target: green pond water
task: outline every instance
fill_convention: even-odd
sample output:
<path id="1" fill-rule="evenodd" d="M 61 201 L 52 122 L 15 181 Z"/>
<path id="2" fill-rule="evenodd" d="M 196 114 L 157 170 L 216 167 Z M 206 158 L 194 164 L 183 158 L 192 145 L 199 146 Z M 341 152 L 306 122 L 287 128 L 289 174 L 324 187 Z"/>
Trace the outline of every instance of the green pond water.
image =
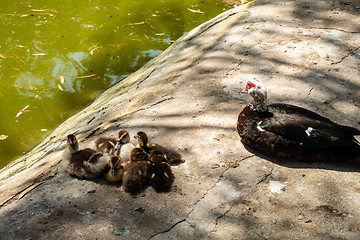
<path id="1" fill-rule="evenodd" d="M 115 1 L 85 0 L 35 0 L 19 1 L 1 0 L 0 5 L 0 105 L 1 112 L 0 123 L 0 168 L 33 148 L 63 121 L 89 104 L 95 97 L 139 68 L 151 59 L 157 56 L 175 40 L 191 29 L 239 3 L 235 1 L 207 0 L 200 1 L 154 0 Z"/>

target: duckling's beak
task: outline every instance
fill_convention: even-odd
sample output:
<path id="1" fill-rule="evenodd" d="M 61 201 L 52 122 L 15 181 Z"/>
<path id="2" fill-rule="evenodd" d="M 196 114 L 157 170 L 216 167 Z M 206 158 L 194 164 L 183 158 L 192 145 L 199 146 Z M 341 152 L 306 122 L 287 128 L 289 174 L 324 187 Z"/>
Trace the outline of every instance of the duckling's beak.
<path id="1" fill-rule="evenodd" d="M 133 136 L 134 139 L 138 139 L 137 138 L 136 134 L 135 136 Z"/>
<path id="2" fill-rule="evenodd" d="M 113 175 L 117 174 L 117 169 L 116 168 L 112 168 L 111 171 L 112 176 Z"/>
<path id="3" fill-rule="evenodd" d="M 114 148 L 115 151 L 119 149 L 121 145 L 121 140 L 118 140 L 117 143 Z"/>

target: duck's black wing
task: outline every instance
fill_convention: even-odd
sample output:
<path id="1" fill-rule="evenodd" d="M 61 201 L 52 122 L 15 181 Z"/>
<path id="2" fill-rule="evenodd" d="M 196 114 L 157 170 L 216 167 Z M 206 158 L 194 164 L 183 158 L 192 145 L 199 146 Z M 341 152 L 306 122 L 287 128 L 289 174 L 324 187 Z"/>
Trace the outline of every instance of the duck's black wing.
<path id="1" fill-rule="evenodd" d="M 260 131 L 266 131 L 274 133 L 277 137 L 275 139 L 275 143 L 278 144 L 284 143 L 284 145 L 288 144 L 289 140 L 293 143 L 297 144 L 302 147 L 312 149 L 320 149 L 336 147 L 344 147 L 353 145 L 355 140 L 354 135 L 360 134 L 360 131 L 354 128 L 337 124 L 326 118 L 318 114 L 299 107 L 287 104 L 273 104 L 268 106 L 268 111 L 273 114 L 263 117 L 259 122 L 258 120 L 256 128 Z"/>

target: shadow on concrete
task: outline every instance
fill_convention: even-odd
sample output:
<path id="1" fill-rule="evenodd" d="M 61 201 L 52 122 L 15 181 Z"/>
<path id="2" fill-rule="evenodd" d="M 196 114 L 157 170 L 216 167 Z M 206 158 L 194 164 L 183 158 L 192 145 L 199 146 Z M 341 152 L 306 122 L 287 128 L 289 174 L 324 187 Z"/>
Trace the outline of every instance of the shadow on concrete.
<path id="1" fill-rule="evenodd" d="M 194 104 L 199 100 L 199 105 L 186 112 L 173 109 L 172 113 L 153 115 L 154 122 L 142 122 L 140 116 L 125 117 L 115 122 L 113 127 L 108 128 L 104 135 L 112 132 L 123 126 L 134 132 L 140 129 L 160 133 L 155 138 L 164 133 L 174 139 L 180 133 L 185 134 L 174 142 L 164 143 L 175 149 L 181 144 L 186 150 L 182 152 L 190 166 L 189 172 L 194 172 L 200 176 L 196 181 L 192 181 L 183 176 L 176 176 L 175 185 L 170 193 L 160 194 L 148 190 L 134 198 L 121 191 L 119 185 L 106 184 L 103 180 L 83 181 L 60 175 L 54 179 L 41 185 L 18 202 L 9 212 L 3 206 L 1 214 L 0 236 L 9 239 L 19 239 L 24 238 L 43 239 L 51 237 L 94 239 L 117 235 L 120 239 L 149 239 L 169 232 L 179 223 L 184 223 L 190 212 L 211 188 L 204 188 L 199 190 L 196 186 L 222 177 L 218 170 L 208 174 L 210 170 L 201 168 L 201 164 L 214 157 L 208 152 L 203 153 L 201 158 L 193 159 L 197 155 L 188 139 L 193 137 L 190 132 L 201 129 L 205 132 L 217 131 L 227 137 L 236 135 L 236 125 L 237 115 L 248 102 L 250 98 L 235 98 L 223 90 L 222 77 L 232 75 L 245 85 L 245 77 L 254 75 L 263 77 L 268 85 L 278 86 L 277 79 L 281 79 L 280 84 L 287 80 L 289 85 L 296 83 L 325 94 L 326 103 L 320 98 L 289 95 L 272 88 L 268 97 L 270 102 L 289 102 L 308 108 L 337 121 L 345 119 L 355 127 L 359 127 L 358 112 L 354 111 L 344 112 L 332 103 L 350 101 L 359 108 L 360 96 L 360 83 L 353 76 L 360 76 L 360 68 L 354 66 L 350 76 L 342 68 L 348 58 L 354 58 L 359 62 L 359 48 L 342 39 L 352 39 L 354 33 L 360 33 L 359 24 L 351 26 L 346 22 L 354 20 L 339 18 L 335 12 L 341 13 L 345 16 L 359 16 L 359 1 L 259 1 L 255 6 L 279 7 L 282 14 L 281 6 L 289 4 L 292 9 L 289 16 L 283 19 L 281 15 L 274 20 L 274 16 L 265 14 L 260 18 L 239 19 L 226 34 L 217 38 L 201 55 L 183 68 L 187 57 L 192 55 L 191 49 L 201 48 L 209 33 L 205 31 L 179 47 L 177 54 L 169 56 L 167 60 L 176 59 L 173 70 L 166 70 L 170 78 L 181 71 L 186 77 L 179 77 L 177 84 L 187 87 L 189 98 L 194 96 Z M 332 178 L 321 184 L 326 187 L 318 188 L 317 200 L 325 204 L 315 207 L 305 204 L 300 207 L 306 216 L 314 216 L 318 219 L 308 219 L 308 221 L 323 221 L 325 224 L 331 222 L 325 231 L 316 232 L 310 224 L 296 222 L 293 216 L 284 216 L 269 230 L 270 224 L 258 215 L 267 209 L 255 211 L 251 202 L 247 200 L 250 195 L 243 197 L 238 205 L 243 205 L 244 211 L 236 215 L 214 213 L 215 225 L 220 221 L 232 223 L 244 230 L 242 239 L 266 239 L 266 232 L 277 232 L 275 239 L 280 239 L 298 234 L 306 240 L 306 231 L 312 232 L 311 237 L 315 239 L 347 239 L 343 237 L 335 237 L 331 232 L 331 224 L 340 224 L 347 215 L 341 211 L 347 208 L 341 198 L 342 191 Z M 279 46 L 278 39 L 290 40 L 286 44 L 301 44 L 301 39 L 281 31 L 281 26 L 287 26 L 293 30 L 319 30 L 317 40 L 342 53 L 333 60 L 321 59 L 322 63 L 315 63 L 310 61 L 314 56 L 301 56 L 305 61 L 295 63 L 276 50 L 260 48 L 265 41 Z M 246 147 L 246 151 L 275 164 L 293 169 L 320 169 L 339 172 L 359 172 L 359 167 L 346 163 L 304 163 L 270 157 Z M 284 215 L 294 207 L 294 203 L 281 201 L 275 204 Z M 264 38 L 241 42 L 239 34 L 245 38 L 253 31 L 260 31 Z M 214 232 L 206 232 L 199 226 L 189 226 L 200 236 L 210 236 L 215 239 Z M 226 152 L 222 158 L 242 162 L 246 155 L 236 155 Z M 84 125 L 77 134 L 83 135 L 94 129 Z M 154 102 L 162 92 L 146 97 L 146 102 Z M 205 118 L 201 124 L 191 124 L 191 118 Z M 340 29 L 341 38 L 326 36 Z M 167 92 L 175 93 L 178 85 L 168 86 Z M 277 215 L 275 207 L 264 204 L 272 214 Z M 79 186 L 75 192 L 67 192 L 71 185 Z M 233 123 L 226 123 L 227 116 L 234 116 Z M 264 28 L 255 28 L 255 24 L 264 23 Z M 210 114 L 214 116 L 213 121 L 206 122 Z M 229 179 L 234 185 L 238 185 L 237 179 Z M 228 141 L 240 142 L 239 137 Z M 179 230 L 179 237 L 187 234 Z M 294 73 L 281 69 L 294 69 Z M 267 52 L 272 51 L 278 55 L 272 55 Z M 126 123 L 130 119 L 134 119 L 133 123 Z M 268 180 L 263 178 L 258 184 Z M 210 136 L 209 143 L 215 140 Z M 163 62 L 156 69 L 161 69 Z M 229 43 L 229 39 L 237 40 Z M 293 235 L 285 234 L 292 231 Z"/>

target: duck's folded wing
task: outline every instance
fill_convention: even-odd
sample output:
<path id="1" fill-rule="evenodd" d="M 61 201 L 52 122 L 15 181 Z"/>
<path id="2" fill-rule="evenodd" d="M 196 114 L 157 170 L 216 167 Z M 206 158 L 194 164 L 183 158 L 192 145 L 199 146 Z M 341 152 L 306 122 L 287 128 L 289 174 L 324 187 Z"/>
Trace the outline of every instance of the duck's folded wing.
<path id="1" fill-rule="evenodd" d="M 269 131 L 279 136 L 279 141 L 284 138 L 292 141 L 306 148 L 313 149 L 336 147 L 345 146 L 349 146 L 353 144 L 354 138 L 352 132 L 351 133 L 352 128 L 347 128 L 343 126 L 329 123 L 329 122 L 311 118 L 303 115 L 282 113 L 276 113 L 270 118 L 266 118 L 259 122 L 257 128 L 261 131 Z"/>

